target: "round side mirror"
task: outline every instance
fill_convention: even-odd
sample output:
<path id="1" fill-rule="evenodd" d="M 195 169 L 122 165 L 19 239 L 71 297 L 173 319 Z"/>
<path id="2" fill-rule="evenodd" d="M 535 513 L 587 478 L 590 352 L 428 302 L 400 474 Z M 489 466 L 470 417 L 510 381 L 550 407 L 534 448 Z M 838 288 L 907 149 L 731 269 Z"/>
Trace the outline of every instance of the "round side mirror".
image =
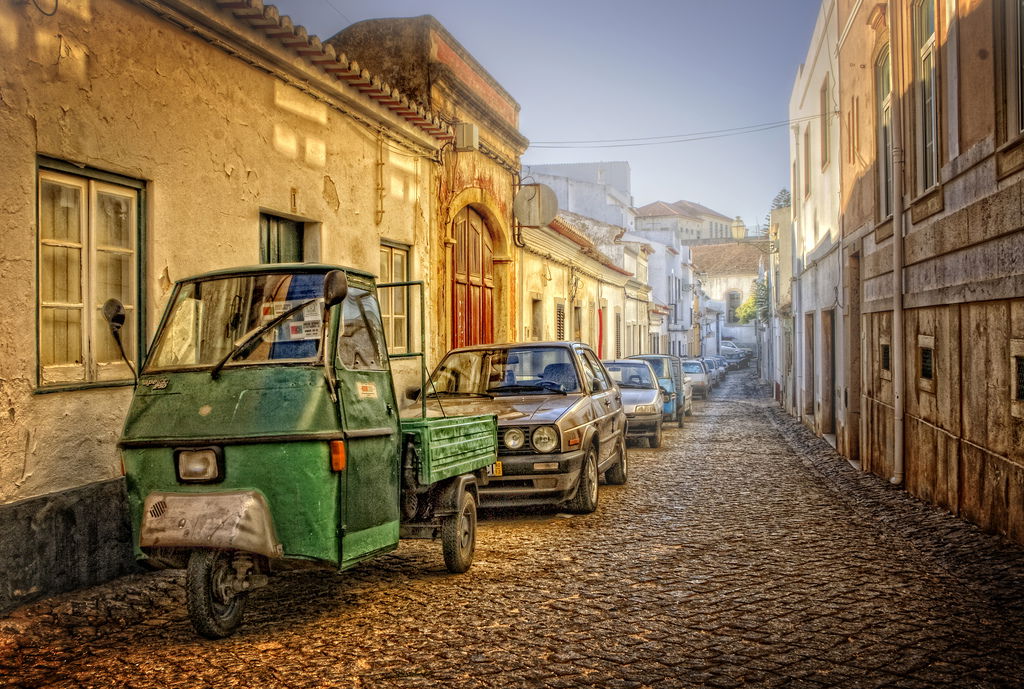
<path id="1" fill-rule="evenodd" d="M 332 270 L 325 276 L 324 283 L 324 299 L 326 308 L 330 308 L 342 302 L 347 295 L 348 289 L 347 275 L 344 271 L 338 270 Z"/>
<path id="2" fill-rule="evenodd" d="M 125 322 L 126 318 L 126 312 L 122 303 L 117 298 L 110 298 L 104 304 L 102 308 L 102 313 L 104 318 L 107 322 L 111 332 L 115 334 L 121 329 Z"/>

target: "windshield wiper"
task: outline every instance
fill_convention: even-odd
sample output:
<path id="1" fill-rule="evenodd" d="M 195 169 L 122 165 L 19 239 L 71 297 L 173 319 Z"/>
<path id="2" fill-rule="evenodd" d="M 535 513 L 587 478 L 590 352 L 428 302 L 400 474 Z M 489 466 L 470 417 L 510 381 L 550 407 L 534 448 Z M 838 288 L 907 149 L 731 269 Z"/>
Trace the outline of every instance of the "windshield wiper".
<path id="1" fill-rule="evenodd" d="M 457 396 L 480 397 L 492 399 L 493 395 L 483 392 L 469 392 L 445 390 L 436 390 L 428 394 L 428 396 L 433 396 L 437 397 L 443 395 Z"/>
<path id="2" fill-rule="evenodd" d="M 554 392 L 566 395 L 568 394 L 556 383 L 548 382 L 546 383 L 522 384 L 514 384 L 504 385 L 488 389 L 489 392 L 500 393 L 510 393 L 531 391 Z"/>
<path id="3" fill-rule="evenodd" d="M 306 301 L 284 312 L 275 318 L 245 334 L 232 350 L 219 361 L 211 370 L 211 378 L 215 380 L 219 377 L 220 370 L 231 360 L 238 356 L 255 341 L 264 334 L 276 327 L 293 315 L 308 306 L 318 301 L 319 297 Z"/>

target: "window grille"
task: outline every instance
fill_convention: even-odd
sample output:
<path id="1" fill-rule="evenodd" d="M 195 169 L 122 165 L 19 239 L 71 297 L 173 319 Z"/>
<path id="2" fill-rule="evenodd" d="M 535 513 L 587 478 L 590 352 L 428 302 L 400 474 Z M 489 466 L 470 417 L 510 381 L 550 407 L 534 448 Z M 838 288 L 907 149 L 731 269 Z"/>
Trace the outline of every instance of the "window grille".
<path id="1" fill-rule="evenodd" d="M 565 305 L 560 303 L 556 305 L 556 340 L 565 340 Z"/>
<path id="2" fill-rule="evenodd" d="M 934 350 L 931 348 L 920 348 L 920 378 L 927 380 L 932 380 L 934 376 L 933 363 L 933 356 Z"/>
<path id="3" fill-rule="evenodd" d="M 881 344 L 881 366 L 882 370 L 889 371 L 891 370 L 891 348 L 889 344 Z"/>
<path id="4" fill-rule="evenodd" d="M 1016 380 L 1015 391 L 1016 391 L 1015 400 L 1020 401 L 1024 401 L 1024 356 L 1014 356 L 1015 368 L 1015 376 Z"/>
<path id="5" fill-rule="evenodd" d="M 617 313 L 615 319 L 615 356 L 617 359 L 622 358 L 622 315 Z"/>

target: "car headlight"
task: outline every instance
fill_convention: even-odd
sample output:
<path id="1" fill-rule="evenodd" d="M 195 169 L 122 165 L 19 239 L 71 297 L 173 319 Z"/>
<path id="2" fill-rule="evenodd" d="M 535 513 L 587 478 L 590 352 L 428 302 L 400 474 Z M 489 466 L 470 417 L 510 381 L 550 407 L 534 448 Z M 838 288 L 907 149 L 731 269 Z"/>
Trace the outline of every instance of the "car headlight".
<path id="1" fill-rule="evenodd" d="M 557 430 L 552 426 L 541 426 L 534 430 L 531 439 L 534 449 L 540 453 L 550 453 L 558 449 L 559 443 L 559 438 Z"/>
<path id="2" fill-rule="evenodd" d="M 177 450 L 177 469 L 178 477 L 181 481 L 200 482 L 208 482 L 215 481 L 221 478 L 222 456 L 219 448 L 198 448 Z"/>
<path id="3" fill-rule="evenodd" d="M 514 428 L 506 431 L 503 436 L 503 441 L 506 448 L 510 450 L 516 450 L 521 449 L 524 445 L 526 440 L 526 436 L 522 429 Z"/>
<path id="4" fill-rule="evenodd" d="M 658 413 L 660 410 L 658 406 L 653 404 L 642 404 L 640 405 L 636 405 L 635 410 L 635 414 L 651 414 Z"/>

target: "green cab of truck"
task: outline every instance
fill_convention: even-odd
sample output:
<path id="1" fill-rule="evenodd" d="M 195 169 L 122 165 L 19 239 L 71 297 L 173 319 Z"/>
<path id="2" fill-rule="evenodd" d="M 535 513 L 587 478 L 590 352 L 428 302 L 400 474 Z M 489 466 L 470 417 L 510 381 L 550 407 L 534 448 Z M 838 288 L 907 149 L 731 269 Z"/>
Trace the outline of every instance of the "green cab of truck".
<path id="1" fill-rule="evenodd" d="M 323 567 L 342 570 L 396 548 L 401 537 L 438 538 L 449 570 L 460 573 L 470 567 L 475 546 L 477 486 L 496 459 L 496 422 L 493 415 L 400 420 L 374 280 L 371 274 L 334 265 L 274 264 L 212 272 L 177 282 L 143 366 L 120 440 L 137 558 L 157 568 L 185 568 L 188 613 L 197 632 L 211 639 L 230 635 L 240 624 L 248 591 L 266 584 L 272 572 L 299 567 Z M 103 307 L 115 339 L 126 316 L 122 305 L 110 301 Z M 407 290 L 419 283 L 390 285 Z"/>

